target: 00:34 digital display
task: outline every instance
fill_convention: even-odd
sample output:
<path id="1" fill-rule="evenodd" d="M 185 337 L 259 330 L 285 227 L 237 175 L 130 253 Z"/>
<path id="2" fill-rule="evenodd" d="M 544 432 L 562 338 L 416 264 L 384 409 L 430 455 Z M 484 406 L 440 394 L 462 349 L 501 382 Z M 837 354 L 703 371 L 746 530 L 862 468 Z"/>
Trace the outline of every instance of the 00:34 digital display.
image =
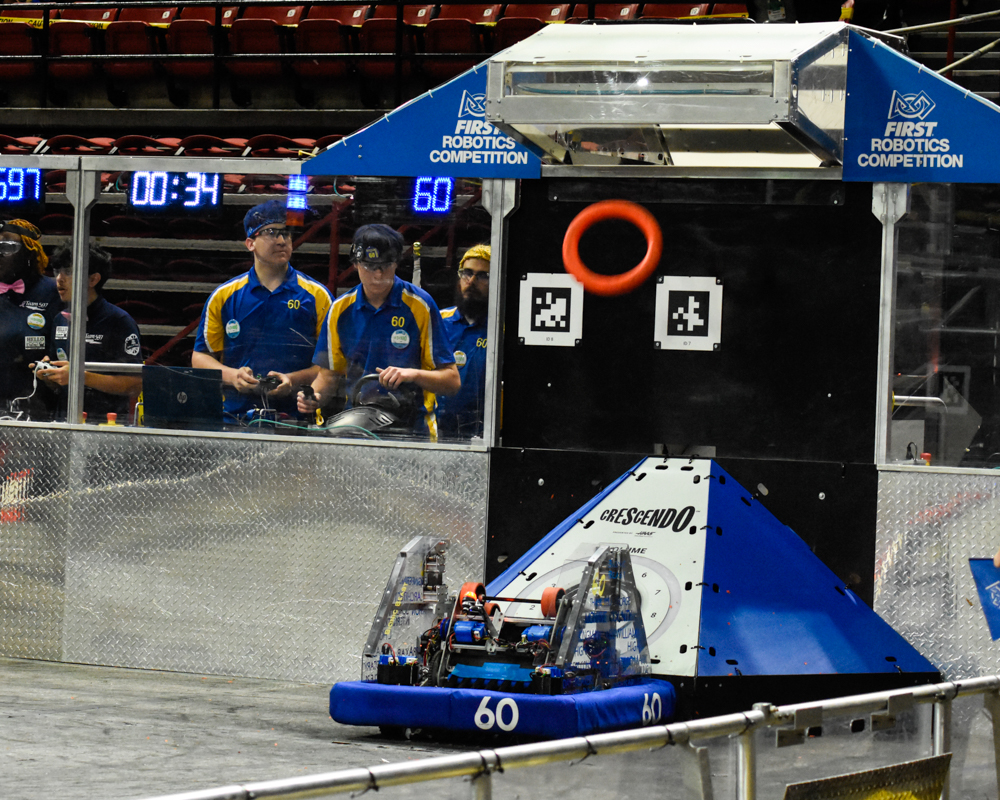
<path id="1" fill-rule="evenodd" d="M 160 210 L 170 209 L 174 211 L 186 210 L 191 211 L 213 209 L 221 205 L 221 187 L 219 174 L 194 172 L 183 173 L 140 171 L 132 174 L 130 189 L 127 196 L 129 207 L 144 210 Z"/>

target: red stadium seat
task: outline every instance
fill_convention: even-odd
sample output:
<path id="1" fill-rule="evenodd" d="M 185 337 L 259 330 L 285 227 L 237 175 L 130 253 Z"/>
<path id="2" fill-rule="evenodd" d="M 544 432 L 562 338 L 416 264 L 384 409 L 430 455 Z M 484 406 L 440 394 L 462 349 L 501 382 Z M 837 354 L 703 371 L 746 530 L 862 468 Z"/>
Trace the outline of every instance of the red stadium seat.
<path id="1" fill-rule="evenodd" d="M 547 23 L 565 21 L 569 15 L 571 4 L 550 5 L 540 4 L 530 4 L 528 5 L 508 5 L 503 16 L 497 23 L 493 33 L 494 49 L 499 50 L 505 49 L 515 43 L 524 39 L 540 30 Z"/>
<path id="2" fill-rule="evenodd" d="M 372 7 L 367 5 L 323 6 L 314 5 L 296 27 L 293 38 L 295 53 L 348 53 L 352 51 L 352 34 L 368 16 Z M 300 78 L 315 79 L 341 78 L 348 73 L 349 65 L 345 59 L 312 59 L 292 62 L 292 69 Z"/>
<path id="3" fill-rule="evenodd" d="M 154 138 L 142 135 L 133 134 L 120 137 L 115 140 L 111 153 L 116 153 L 124 155 L 152 155 L 173 154 L 178 150 L 181 140 L 174 138 Z"/>
<path id="4" fill-rule="evenodd" d="M 210 135 L 198 134 L 183 138 L 179 144 L 177 155 L 208 156 L 220 157 L 233 156 L 245 156 L 249 153 L 248 140 L 240 138 L 221 138 Z"/>
<path id="5" fill-rule="evenodd" d="M 166 34 L 166 53 L 182 55 L 212 55 L 215 50 L 214 33 L 215 27 L 215 9 L 207 6 L 189 6 L 182 9 L 177 17 L 171 22 Z M 213 62 L 209 59 L 179 59 L 164 61 L 163 65 L 167 73 L 173 77 L 188 80 L 207 80 L 213 76 Z M 238 7 L 227 7 L 222 10 L 222 27 L 228 27 L 237 16 Z"/>
<path id="6" fill-rule="evenodd" d="M 747 4 L 733 3 L 713 3 L 710 12 L 712 16 L 738 16 L 745 17 L 749 16 L 748 8 Z"/>
<path id="7" fill-rule="evenodd" d="M 636 18 L 639 8 L 639 4 L 619 4 L 597 3 L 594 7 L 594 19 L 603 20 L 628 20 Z M 579 3 L 574 6 L 571 17 L 568 21 L 588 19 L 588 3 Z"/>
<path id="8" fill-rule="evenodd" d="M 55 135 L 48 139 L 42 151 L 47 154 L 64 154 L 97 155 L 108 154 L 114 145 L 114 139 L 103 137 L 87 138 L 71 134 Z"/>
<path id="9" fill-rule="evenodd" d="M 396 7 L 391 5 L 376 6 L 373 16 L 363 23 L 358 34 L 357 52 L 362 53 L 396 53 Z M 433 17 L 434 5 L 408 5 L 403 7 L 403 22 L 402 53 L 407 56 L 415 51 L 414 39 L 415 35 L 414 25 L 426 25 Z M 361 59 L 358 63 L 359 72 L 366 78 L 373 81 L 389 81 L 396 75 L 396 62 L 389 60 Z M 408 58 L 402 62 L 402 75 L 408 78 L 413 72 Z"/>
<path id="10" fill-rule="evenodd" d="M 435 19 L 461 19 L 480 24 L 495 22 L 501 16 L 502 4 L 488 5 L 468 5 L 449 4 L 441 6 L 440 10 Z"/>
<path id="11" fill-rule="evenodd" d="M 75 8 L 71 6 L 59 10 L 59 19 L 52 22 L 49 29 L 49 55 L 53 57 L 64 56 L 85 56 L 99 53 L 104 47 L 101 26 L 116 20 L 118 8 Z M 81 81 L 92 79 L 96 73 L 95 62 L 85 59 L 69 61 L 49 61 L 48 72 L 51 77 L 61 80 Z"/>
<path id="12" fill-rule="evenodd" d="M 292 157 L 298 157 L 304 154 L 314 155 L 317 150 L 315 140 L 306 138 L 290 138 L 283 135 L 273 134 L 261 134 L 248 140 L 247 145 L 252 156 L 281 158 Z"/>
<path id="13" fill-rule="evenodd" d="M 105 52 L 112 55 L 157 55 L 163 50 L 164 30 L 172 21 L 177 13 L 177 7 L 145 7 L 133 8 L 125 6 L 122 10 L 117 20 L 109 24 L 105 31 Z M 133 59 L 126 61 L 108 61 L 104 63 L 105 74 L 117 80 L 132 80 L 147 79 L 154 76 L 154 62 L 146 59 Z"/>
<path id="14" fill-rule="evenodd" d="M 673 18 L 680 19 L 708 15 L 711 4 L 644 4 L 640 18 Z"/>
<path id="15" fill-rule="evenodd" d="M 229 41 L 230 53 L 235 55 L 284 53 L 291 49 L 285 43 L 292 38 L 285 25 L 297 25 L 305 10 L 305 6 L 261 6 L 251 5 L 246 8 L 242 17 L 234 21 L 229 31 Z M 234 60 L 226 64 L 231 75 L 245 79 L 275 78 L 283 75 L 283 63 L 277 59 L 262 60 Z"/>
<path id="16" fill-rule="evenodd" d="M 37 137 L 13 137 L 8 135 L 0 134 L 0 153 L 16 155 L 29 155 L 41 151 L 46 141 L 45 139 Z"/>
<path id="17" fill-rule="evenodd" d="M 423 73 L 436 82 L 441 82 L 465 71 L 483 60 L 487 51 L 485 41 L 490 31 L 488 24 L 494 23 L 500 16 L 502 5 L 443 5 L 437 17 L 427 24 L 422 33 L 422 53 L 481 53 L 485 55 L 468 59 L 425 59 L 422 63 Z"/>
<path id="18" fill-rule="evenodd" d="M 38 56 L 41 51 L 39 43 L 38 27 L 44 15 L 43 11 L 32 8 L 27 3 L 4 6 L 2 17 L 25 19 L 25 22 L 9 21 L 0 23 L 0 56 Z M 25 80 L 39 74 L 39 63 L 35 61 L 14 61 L 5 59 L 0 64 L 0 79 L 7 81 Z M 27 20 L 36 21 L 34 25 Z"/>

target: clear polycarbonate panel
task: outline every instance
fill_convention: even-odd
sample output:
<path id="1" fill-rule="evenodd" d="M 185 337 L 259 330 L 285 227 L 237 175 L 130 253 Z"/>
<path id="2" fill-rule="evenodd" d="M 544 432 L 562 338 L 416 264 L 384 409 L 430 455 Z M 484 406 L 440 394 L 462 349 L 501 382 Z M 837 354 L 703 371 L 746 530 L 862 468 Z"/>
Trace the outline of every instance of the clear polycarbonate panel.
<path id="1" fill-rule="evenodd" d="M 995 221 L 1000 208 L 1000 189 L 993 185 L 923 184 L 911 188 L 911 210 L 898 224 L 899 231 L 892 386 L 893 402 L 888 455 L 890 462 L 989 468 L 1000 466 L 1000 417 L 997 413 L 1000 390 L 997 367 L 1000 356 L 1000 252 Z"/>

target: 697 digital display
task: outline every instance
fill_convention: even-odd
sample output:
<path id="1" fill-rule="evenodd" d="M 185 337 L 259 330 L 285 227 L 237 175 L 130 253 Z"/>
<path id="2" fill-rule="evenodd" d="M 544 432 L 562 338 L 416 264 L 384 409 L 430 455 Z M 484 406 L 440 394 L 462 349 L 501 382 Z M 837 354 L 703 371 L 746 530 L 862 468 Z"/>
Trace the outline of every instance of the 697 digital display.
<path id="1" fill-rule="evenodd" d="M 127 195 L 127 206 L 137 212 L 165 212 L 173 214 L 200 214 L 221 208 L 222 202 L 221 178 L 220 174 L 195 172 L 179 173 L 159 171 L 141 171 L 132 173 L 130 186 Z"/>
<path id="2" fill-rule="evenodd" d="M 12 213 L 20 209 L 33 209 L 42 205 L 45 199 L 45 189 L 42 169 L 34 168 L 0 168 L 0 208 L 7 213 Z"/>

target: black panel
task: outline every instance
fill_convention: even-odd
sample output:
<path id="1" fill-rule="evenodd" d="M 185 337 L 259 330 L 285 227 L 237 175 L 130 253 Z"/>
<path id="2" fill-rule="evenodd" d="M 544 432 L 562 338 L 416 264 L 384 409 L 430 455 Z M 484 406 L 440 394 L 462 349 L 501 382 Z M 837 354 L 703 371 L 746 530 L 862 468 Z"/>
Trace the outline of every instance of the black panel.
<path id="1" fill-rule="evenodd" d="M 781 522 L 795 531 L 836 575 L 868 604 L 872 604 L 877 492 L 877 472 L 874 465 L 722 458 L 717 462 Z M 491 450 L 486 578 L 489 582 L 563 520 L 643 458 L 637 454 L 577 452 L 501 448 Z M 782 565 L 775 564 L 776 576 Z"/>
<path id="2" fill-rule="evenodd" d="M 881 226 L 871 212 L 871 185 L 800 184 L 796 193 L 768 182 L 619 182 L 523 181 L 521 205 L 510 220 L 503 371 L 504 389 L 502 442 L 505 446 L 652 453 L 655 444 L 715 446 L 718 456 L 869 463 L 873 461 L 876 394 Z M 655 278 L 622 298 L 585 297 L 583 342 L 575 348 L 519 345 L 517 333 L 520 275 L 530 272 L 562 272 L 561 245 L 568 223 L 591 201 L 627 195 L 632 184 L 662 225 L 665 247 L 658 274 L 709 276 L 724 280 L 722 347 L 718 352 L 656 351 L 653 342 Z M 607 221 L 597 224 L 581 238 L 580 256 L 595 273 L 620 273 L 640 262 L 646 245 L 638 230 L 624 221 Z M 763 199 L 760 205 L 746 204 L 755 196 Z M 698 205 L 683 201 L 697 196 Z"/>
<path id="3" fill-rule="evenodd" d="M 754 703 L 766 702 L 775 705 L 786 705 L 819 701 L 831 698 L 878 692 L 883 692 L 936 683 L 942 679 L 939 673 L 867 673 L 863 674 L 752 676 L 737 676 L 722 678 L 671 678 L 678 693 L 677 719 L 703 718 L 750 710 Z M 867 715 L 861 715 L 867 725 Z"/>

